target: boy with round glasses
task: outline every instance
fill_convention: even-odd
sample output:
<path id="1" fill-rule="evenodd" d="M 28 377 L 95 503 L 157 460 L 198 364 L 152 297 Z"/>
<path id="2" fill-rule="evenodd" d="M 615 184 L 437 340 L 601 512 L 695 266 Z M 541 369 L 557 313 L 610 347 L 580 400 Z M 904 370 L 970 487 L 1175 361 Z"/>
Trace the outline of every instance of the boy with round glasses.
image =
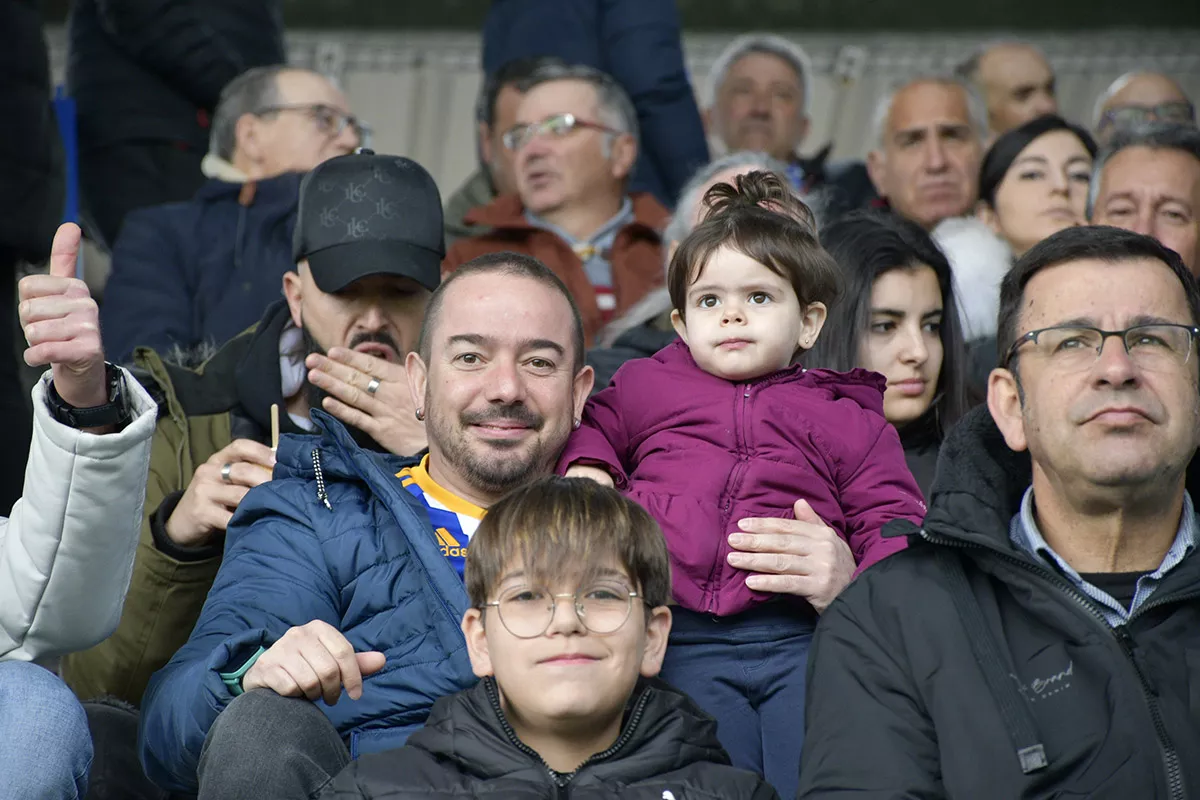
<path id="1" fill-rule="evenodd" d="M 491 508 L 473 538 L 465 576 L 471 605 L 461 622 L 474 671 L 482 680 L 474 687 L 438 701 L 425 727 L 412 735 L 402 749 L 363 757 L 339 774 L 325 797 L 434 798 L 444 796 L 680 798 L 705 797 L 769 799 L 778 796 L 759 776 L 733 768 L 716 738 L 716 723 L 682 694 L 654 679 L 660 669 L 671 623 L 669 562 L 661 530 L 640 506 L 589 480 L 547 478 L 517 490 Z"/>

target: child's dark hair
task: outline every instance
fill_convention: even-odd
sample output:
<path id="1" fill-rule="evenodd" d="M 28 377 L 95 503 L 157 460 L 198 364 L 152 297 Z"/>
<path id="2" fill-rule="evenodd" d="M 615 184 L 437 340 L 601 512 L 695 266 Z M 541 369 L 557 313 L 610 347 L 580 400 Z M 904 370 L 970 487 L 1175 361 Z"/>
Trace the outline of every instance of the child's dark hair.
<path id="1" fill-rule="evenodd" d="M 702 205 L 708 209 L 707 215 L 683 241 L 673 256 L 669 267 L 667 283 L 673 307 L 685 318 L 687 288 L 699 279 L 710 258 L 722 247 L 729 247 L 762 264 L 790 282 L 803 308 L 815 302 L 831 306 L 840 293 L 840 277 L 838 265 L 819 244 L 813 212 L 773 172 L 753 171 L 736 177 L 734 184 L 718 183 L 705 194 Z"/>
<path id="2" fill-rule="evenodd" d="M 567 570 L 578 568 L 584 586 L 612 561 L 624 569 L 649 607 L 665 606 L 670 600 L 670 566 L 665 540 L 657 522 L 639 505 L 613 490 L 585 478 L 547 477 L 515 489 L 490 508 L 470 542 L 464 577 L 471 606 L 481 609 L 513 564 L 520 565 L 530 583 L 553 589 L 556 580 Z"/>

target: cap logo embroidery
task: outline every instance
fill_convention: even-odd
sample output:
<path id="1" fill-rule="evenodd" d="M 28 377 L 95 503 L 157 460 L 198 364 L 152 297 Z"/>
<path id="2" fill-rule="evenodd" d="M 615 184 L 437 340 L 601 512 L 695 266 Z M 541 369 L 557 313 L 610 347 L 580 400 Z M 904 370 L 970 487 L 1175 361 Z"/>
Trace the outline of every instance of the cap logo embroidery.
<path id="1" fill-rule="evenodd" d="M 390 200 L 386 198 L 381 198 L 377 201 L 376 208 L 376 214 L 385 219 L 393 219 L 396 215 L 395 204 Z"/>

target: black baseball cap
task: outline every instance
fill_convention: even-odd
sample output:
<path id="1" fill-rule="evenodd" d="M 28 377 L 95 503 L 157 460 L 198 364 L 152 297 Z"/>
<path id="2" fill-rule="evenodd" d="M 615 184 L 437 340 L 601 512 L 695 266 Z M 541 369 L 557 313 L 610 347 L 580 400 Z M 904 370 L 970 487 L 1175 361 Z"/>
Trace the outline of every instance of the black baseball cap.
<path id="1" fill-rule="evenodd" d="M 307 174 L 300 184 L 298 216 L 293 239 L 293 262 L 306 258 L 316 284 L 325 293 L 336 293 L 361 278 L 376 275 L 395 275 L 410 278 L 431 291 L 439 286 L 445 249 L 441 198 L 433 178 L 422 166 L 410 159 L 362 150 L 327 160 Z"/>

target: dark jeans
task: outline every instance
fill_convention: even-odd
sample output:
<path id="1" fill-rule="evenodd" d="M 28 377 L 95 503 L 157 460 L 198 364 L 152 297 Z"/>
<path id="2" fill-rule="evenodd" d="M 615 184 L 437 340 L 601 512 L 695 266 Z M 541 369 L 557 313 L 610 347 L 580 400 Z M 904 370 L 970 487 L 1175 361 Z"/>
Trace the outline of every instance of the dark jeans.
<path id="1" fill-rule="evenodd" d="M 122 701 L 101 699 L 88 702 L 84 704 L 92 737 L 94 750 L 88 793 L 85 800 L 171 800 L 171 795 L 155 786 L 145 775 L 138 756 L 138 734 L 139 714 L 137 710 Z"/>
<path id="2" fill-rule="evenodd" d="M 206 179 L 199 169 L 204 153 L 189 147 L 168 142 L 144 141 L 81 149 L 79 171 L 83 211 L 89 235 L 111 251 L 125 216 L 135 209 L 171 202 L 190 200 Z"/>
<path id="3" fill-rule="evenodd" d="M 29 397 L 25 391 L 18 366 L 18 356 L 17 337 L 19 326 L 16 310 L 16 256 L 0 248 L 0 417 L 5 423 L 5 446 L 0 457 L 0 516 L 6 517 L 10 515 L 12 505 L 23 493 L 24 477 L 32 434 L 32 410 Z"/>
<path id="4" fill-rule="evenodd" d="M 267 689 L 256 689 L 238 697 L 221 713 L 209 731 L 202 750 L 198 770 L 201 800 L 238 800 L 263 797 L 302 800 L 313 798 L 350 762 L 350 754 L 334 726 L 315 704 L 307 700 L 282 697 Z"/>
<path id="5" fill-rule="evenodd" d="M 736 766 L 762 775 L 785 798 L 796 797 L 804 729 L 806 664 L 816 619 L 789 602 L 777 601 L 731 617 L 718 618 L 676 607 L 661 677 L 687 694 L 718 722 L 718 738 Z"/>

